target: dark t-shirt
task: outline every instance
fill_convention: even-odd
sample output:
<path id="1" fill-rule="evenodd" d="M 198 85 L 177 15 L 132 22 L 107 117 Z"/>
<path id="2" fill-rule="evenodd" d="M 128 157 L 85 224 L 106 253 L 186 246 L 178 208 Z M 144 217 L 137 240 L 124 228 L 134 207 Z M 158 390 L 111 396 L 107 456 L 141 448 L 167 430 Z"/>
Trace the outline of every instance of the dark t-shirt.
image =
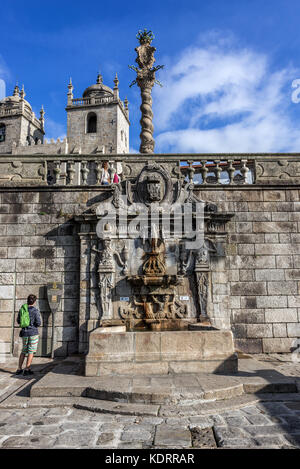
<path id="1" fill-rule="evenodd" d="M 40 314 L 38 309 L 33 306 L 28 306 L 28 308 L 30 319 L 30 324 L 27 328 L 22 328 L 20 333 L 20 337 L 28 337 L 36 335 L 38 335 L 38 329 L 37 329 L 41 324 L 41 319 Z M 20 313 L 19 311 L 17 321 L 19 325 L 20 323 Z"/>

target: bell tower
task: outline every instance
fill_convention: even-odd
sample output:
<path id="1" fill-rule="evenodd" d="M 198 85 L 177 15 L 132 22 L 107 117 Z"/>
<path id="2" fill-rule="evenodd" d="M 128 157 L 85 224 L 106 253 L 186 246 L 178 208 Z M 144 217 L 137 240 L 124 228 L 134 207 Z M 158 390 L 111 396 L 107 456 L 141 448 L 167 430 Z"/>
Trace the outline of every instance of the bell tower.
<path id="1" fill-rule="evenodd" d="M 123 104 L 119 97 L 119 81 L 117 75 L 114 80 L 114 88 L 112 89 L 103 84 L 102 74 L 98 74 L 96 83 L 88 87 L 84 92 L 81 98 L 74 99 L 73 94 L 73 86 L 71 78 L 68 87 L 68 98 L 66 110 L 67 112 L 67 137 L 70 150 L 74 152 L 85 153 L 101 152 L 118 154 L 123 153 L 129 153 L 129 119 L 128 102 L 126 98 Z"/>
<path id="2" fill-rule="evenodd" d="M 25 96 L 24 85 L 21 90 L 16 85 L 12 96 L 6 97 L 0 101 L 0 154 L 11 154 L 14 146 L 25 145 L 35 145 L 43 142 L 45 132 L 44 129 L 44 112 L 43 107 L 40 112 L 40 118 L 37 119 L 28 101 L 25 100 Z"/>

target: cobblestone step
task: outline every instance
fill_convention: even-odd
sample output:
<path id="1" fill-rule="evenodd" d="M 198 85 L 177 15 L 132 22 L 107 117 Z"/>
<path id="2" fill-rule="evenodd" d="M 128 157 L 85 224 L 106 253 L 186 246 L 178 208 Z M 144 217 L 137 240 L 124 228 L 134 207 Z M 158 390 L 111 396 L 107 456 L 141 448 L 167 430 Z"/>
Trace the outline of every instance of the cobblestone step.
<path id="1" fill-rule="evenodd" d="M 244 394 L 243 384 L 235 379 L 234 377 L 201 373 L 196 374 L 156 376 L 147 377 L 143 376 L 106 376 L 94 378 L 50 372 L 33 385 L 30 393 L 31 397 L 85 397 L 94 399 L 141 404 L 180 404 L 208 400 L 228 399 Z"/>
<path id="2" fill-rule="evenodd" d="M 79 376 L 49 373 L 33 385 L 30 393 L 31 397 L 81 397 L 127 403 L 148 404 L 188 404 L 192 402 L 230 399 L 247 394 L 293 393 L 298 394 L 294 378 L 279 379 L 267 384 L 266 379 L 248 378 L 244 381 L 235 377 L 207 374 L 159 376 L 155 377 L 117 376 L 110 376 L 95 378 L 90 378 Z"/>
<path id="3" fill-rule="evenodd" d="M 121 403 L 116 403 L 116 402 L 85 398 L 86 399 L 80 399 L 80 401 L 73 404 L 73 407 L 78 409 L 87 410 L 94 412 L 103 413 L 120 414 L 140 416 L 157 416 L 159 411 L 159 405 L 143 404 Z"/>

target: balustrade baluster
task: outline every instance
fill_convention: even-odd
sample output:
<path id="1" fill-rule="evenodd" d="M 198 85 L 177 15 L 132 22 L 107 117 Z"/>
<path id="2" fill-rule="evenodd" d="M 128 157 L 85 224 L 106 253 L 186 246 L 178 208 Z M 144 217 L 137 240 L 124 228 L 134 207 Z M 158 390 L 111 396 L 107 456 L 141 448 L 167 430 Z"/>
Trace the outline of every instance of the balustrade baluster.
<path id="1" fill-rule="evenodd" d="M 201 172 L 202 178 L 202 184 L 207 184 L 207 182 L 206 182 L 208 170 L 206 166 L 207 162 L 206 160 L 201 162 L 202 164 Z"/>
<path id="2" fill-rule="evenodd" d="M 249 168 L 247 166 L 247 160 L 241 160 L 242 166 L 241 171 L 240 169 L 243 179 L 242 184 L 246 184 L 247 176 L 247 172 L 248 174 Z"/>
<path id="3" fill-rule="evenodd" d="M 229 160 L 228 175 L 229 173 L 229 184 L 232 185 L 234 181 L 234 174 L 235 170 L 233 166 L 233 160 Z"/>
<path id="4" fill-rule="evenodd" d="M 189 167 L 188 172 L 189 178 L 189 182 L 192 183 L 193 183 L 194 176 L 195 170 L 193 167 L 193 161 L 188 161 Z"/>
<path id="5" fill-rule="evenodd" d="M 220 179 L 222 178 L 220 178 L 222 170 L 222 167 L 218 166 L 220 165 L 220 161 L 217 161 L 215 162 L 216 166 L 215 170 L 216 180 L 216 184 L 220 185 Z"/>
<path id="6" fill-rule="evenodd" d="M 87 185 L 87 179 L 89 171 L 88 166 L 87 168 L 87 163 L 86 161 L 82 161 L 81 164 L 82 183 L 83 185 Z"/>
<path id="7" fill-rule="evenodd" d="M 61 166 L 61 162 L 60 161 L 56 161 L 55 164 L 55 166 L 53 170 L 55 177 L 55 179 L 54 184 L 57 185 L 59 184 L 60 175 L 61 171 L 60 164 Z"/>
<path id="8" fill-rule="evenodd" d="M 73 181 L 75 173 L 76 172 L 74 168 L 74 161 L 68 161 L 68 165 L 67 172 L 69 182 L 68 183 L 69 185 L 73 185 Z"/>
<path id="9" fill-rule="evenodd" d="M 97 161 L 95 163 L 96 184 L 96 185 L 100 185 L 101 179 L 102 163 Z"/>

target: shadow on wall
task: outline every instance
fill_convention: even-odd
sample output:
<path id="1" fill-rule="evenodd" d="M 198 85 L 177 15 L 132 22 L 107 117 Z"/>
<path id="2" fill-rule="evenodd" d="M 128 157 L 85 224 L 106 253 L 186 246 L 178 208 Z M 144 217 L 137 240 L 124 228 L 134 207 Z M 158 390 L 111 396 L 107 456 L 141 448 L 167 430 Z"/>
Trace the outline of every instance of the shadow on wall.
<path id="1" fill-rule="evenodd" d="M 55 356 L 65 356 L 78 351 L 78 326 L 79 270 L 79 241 L 76 234 L 76 227 L 74 219 L 68 219 L 68 220 L 46 234 L 46 246 L 38 246 L 32 250 L 33 258 L 39 259 L 45 259 L 46 263 L 45 275 L 41 274 L 41 277 L 48 282 L 60 282 L 63 286 L 63 293 L 61 303 L 55 318 L 57 343 L 55 349 Z M 51 355 L 52 333 L 52 316 L 47 297 L 47 291 L 46 284 L 40 285 L 36 293 L 38 297 L 38 307 L 41 313 L 42 325 L 39 329 L 40 340 L 38 350 L 36 355 L 46 357 Z"/>

